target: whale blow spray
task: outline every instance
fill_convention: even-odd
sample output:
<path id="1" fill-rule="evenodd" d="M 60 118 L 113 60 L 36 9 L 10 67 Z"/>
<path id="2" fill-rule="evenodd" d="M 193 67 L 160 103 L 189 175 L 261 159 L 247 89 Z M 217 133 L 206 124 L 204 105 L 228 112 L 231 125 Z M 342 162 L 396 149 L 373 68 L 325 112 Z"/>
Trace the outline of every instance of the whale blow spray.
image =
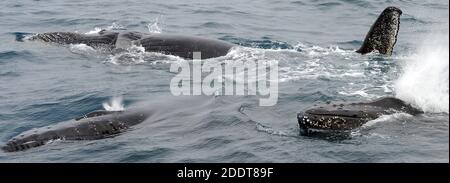
<path id="1" fill-rule="evenodd" d="M 397 97 L 414 105 L 421 108 L 425 112 L 431 112 L 438 113 L 442 112 L 447 113 L 449 112 L 449 36 L 448 32 L 441 34 L 434 34 L 425 38 L 419 47 L 416 54 L 412 55 L 411 59 L 405 61 L 403 66 L 403 72 L 400 78 L 395 83 L 396 98 Z"/>

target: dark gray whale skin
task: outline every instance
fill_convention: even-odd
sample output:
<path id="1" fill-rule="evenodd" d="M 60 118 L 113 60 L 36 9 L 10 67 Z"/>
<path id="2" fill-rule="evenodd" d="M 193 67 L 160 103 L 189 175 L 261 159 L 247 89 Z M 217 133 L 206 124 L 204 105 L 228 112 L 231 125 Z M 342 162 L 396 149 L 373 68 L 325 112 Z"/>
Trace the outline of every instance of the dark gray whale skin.
<path id="1" fill-rule="evenodd" d="M 423 113 L 421 110 L 415 108 L 399 99 L 391 97 L 386 97 L 374 101 L 368 102 L 353 103 L 331 104 L 314 108 L 298 113 L 297 117 L 300 129 L 300 133 L 303 135 L 308 135 L 317 132 L 346 132 L 359 127 L 371 120 L 373 120 L 383 115 L 387 115 L 397 113 L 407 113 L 413 115 L 417 115 Z"/>
<path id="2" fill-rule="evenodd" d="M 3 151 L 8 152 L 23 151 L 35 147 L 41 146 L 53 140 L 93 140 L 113 137 L 146 120 L 152 113 L 148 111 L 139 110 L 135 109 L 136 110 L 120 111 L 95 111 L 78 118 L 51 126 L 34 129 L 23 133 L 11 139 L 5 146 L 1 147 Z"/>
<path id="3" fill-rule="evenodd" d="M 356 52 L 363 54 L 372 52 L 377 51 L 381 54 L 387 55 L 391 55 L 394 47 L 397 41 L 397 37 L 400 25 L 400 16 L 402 15 L 402 11 L 396 7 L 387 7 L 379 16 L 367 34 L 365 39 L 362 45 Z"/>
<path id="4" fill-rule="evenodd" d="M 205 59 L 223 56 L 227 54 L 234 45 L 224 41 L 194 36 L 163 33 L 151 33 L 129 32 L 116 32 L 102 31 L 97 34 L 83 34 L 68 32 L 53 32 L 36 34 L 29 39 L 32 40 L 40 40 L 45 42 L 61 44 L 65 45 L 70 44 L 85 44 L 94 48 L 104 49 L 113 51 L 118 50 L 122 50 L 134 45 L 140 46 L 144 47 L 146 52 L 157 52 L 170 55 L 173 55 L 188 59 L 193 59 L 193 52 L 201 52 L 201 58 Z"/>

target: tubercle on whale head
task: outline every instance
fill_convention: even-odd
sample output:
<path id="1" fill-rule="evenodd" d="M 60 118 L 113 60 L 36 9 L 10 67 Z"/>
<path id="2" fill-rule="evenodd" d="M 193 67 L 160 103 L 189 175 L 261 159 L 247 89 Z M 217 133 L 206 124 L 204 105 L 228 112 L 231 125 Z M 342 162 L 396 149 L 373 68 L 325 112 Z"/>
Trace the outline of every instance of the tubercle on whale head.
<path id="1" fill-rule="evenodd" d="M 402 14 L 403 14 L 402 10 L 399 8 L 394 6 L 390 6 L 390 7 L 385 8 L 385 10 L 383 10 L 382 14 L 386 13 L 397 12 L 401 15 Z"/>
<path id="2" fill-rule="evenodd" d="M 364 124 L 365 121 L 372 119 L 370 115 L 362 114 L 365 116 L 349 116 L 336 114 L 336 115 L 328 115 L 315 114 L 310 110 L 298 113 L 297 117 L 301 135 L 310 135 L 316 132 L 335 133 L 344 133 L 359 127 Z"/>
<path id="3" fill-rule="evenodd" d="M 367 122 L 375 119 L 383 115 L 387 115 L 400 112 L 401 113 L 406 113 L 412 115 L 418 115 L 423 113 L 421 110 L 417 109 L 401 100 L 393 97 L 385 97 L 370 102 L 350 103 L 335 105 L 337 104 L 330 104 L 318 107 L 311 108 L 303 112 L 298 113 L 297 117 L 301 135 L 310 135 L 317 131 L 328 133 L 335 132 L 344 133 L 360 127 Z"/>
<path id="4" fill-rule="evenodd" d="M 388 55 L 392 55 L 393 49 L 396 43 L 400 25 L 400 16 L 404 13 L 399 8 L 391 6 L 386 8 L 379 16 L 367 34 L 364 41 L 362 45 L 356 52 L 359 53 L 364 54 L 372 52 L 377 51 L 381 54 Z"/>

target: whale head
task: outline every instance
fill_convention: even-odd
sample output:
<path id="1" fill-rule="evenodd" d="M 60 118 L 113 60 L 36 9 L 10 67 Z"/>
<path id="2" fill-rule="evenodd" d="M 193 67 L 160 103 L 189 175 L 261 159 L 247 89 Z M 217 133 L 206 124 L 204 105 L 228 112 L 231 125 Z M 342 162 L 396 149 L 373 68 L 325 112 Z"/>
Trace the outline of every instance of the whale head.
<path id="1" fill-rule="evenodd" d="M 331 104 L 312 108 L 298 114 L 297 117 L 300 129 L 300 133 L 303 135 L 310 135 L 316 132 L 332 133 L 333 132 L 348 132 L 356 128 L 360 127 L 367 122 L 375 119 L 383 115 L 387 115 L 395 113 L 406 113 L 412 115 L 417 115 L 423 113 L 421 110 L 417 109 L 401 100 L 393 97 L 386 97 L 371 102 L 361 103 L 353 103 Z"/>
<path id="2" fill-rule="evenodd" d="M 394 47 L 396 43 L 400 24 L 400 16 L 402 15 L 402 11 L 396 7 L 388 7 L 382 12 L 367 34 L 365 39 L 362 45 L 357 52 L 363 54 L 369 53 L 371 52 L 378 51 L 380 54 L 391 55 Z"/>

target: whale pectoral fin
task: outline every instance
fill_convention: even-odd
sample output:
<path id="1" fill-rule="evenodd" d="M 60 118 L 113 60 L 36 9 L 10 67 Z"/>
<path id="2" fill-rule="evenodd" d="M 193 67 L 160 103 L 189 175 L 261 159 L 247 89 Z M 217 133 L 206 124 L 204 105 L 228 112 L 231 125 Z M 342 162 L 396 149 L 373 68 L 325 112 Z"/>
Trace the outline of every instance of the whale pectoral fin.
<path id="1" fill-rule="evenodd" d="M 402 12 L 399 8 L 393 7 L 388 7 L 381 13 L 367 34 L 362 46 L 355 52 L 359 53 L 364 54 L 376 51 L 378 51 L 380 54 L 391 55 L 394 47 L 396 43 L 400 24 L 400 17 Z"/>

